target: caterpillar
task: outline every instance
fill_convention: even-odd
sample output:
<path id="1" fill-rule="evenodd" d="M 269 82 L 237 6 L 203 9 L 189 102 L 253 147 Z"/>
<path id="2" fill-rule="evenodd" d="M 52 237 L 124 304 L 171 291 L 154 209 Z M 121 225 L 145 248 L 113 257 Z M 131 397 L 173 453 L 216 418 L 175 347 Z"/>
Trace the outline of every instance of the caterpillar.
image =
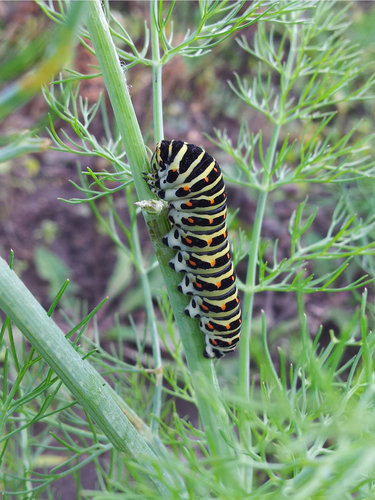
<path id="1" fill-rule="evenodd" d="M 163 242 L 169 247 L 178 251 L 169 264 L 175 271 L 186 273 L 177 289 L 184 294 L 193 296 L 185 310 L 185 314 L 193 318 L 199 318 L 200 329 L 205 336 L 206 345 L 203 354 L 207 358 L 220 358 L 226 353 L 233 351 L 240 338 L 241 322 L 241 311 L 226 224 L 227 207 L 226 200 L 226 191 L 221 170 L 216 160 L 200 147 L 177 140 L 162 140 L 157 144 L 151 160 L 152 173 L 144 173 L 144 178 L 150 190 L 168 203 L 168 217 L 173 228 L 163 237 Z"/>

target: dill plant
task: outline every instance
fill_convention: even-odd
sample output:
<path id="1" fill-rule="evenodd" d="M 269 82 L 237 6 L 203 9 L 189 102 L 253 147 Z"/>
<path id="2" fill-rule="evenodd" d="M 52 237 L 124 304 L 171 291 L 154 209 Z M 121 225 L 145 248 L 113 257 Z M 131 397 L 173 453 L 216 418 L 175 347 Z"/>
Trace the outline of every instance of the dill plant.
<path id="1" fill-rule="evenodd" d="M 374 224 L 373 213 L 354 214 L 349 185 L 354 192 L 373 183 L 374 166 L 368 137 L 362 137 L 353 126 L 339 134 L 335 128 L 337 109 L 344 103 L 349 106 L 371 99 L 372 76 L 359 85 L 361 53 L 345 37 L 350 12 L 331 2 L 251 2 L 202 1 L 196 5 L 198 22 L 182 39 L 174 35 L 172 24 L 179 3 L 150 2 L 149 24 L 145 24 L 144 45 L 139 49 L 128 30 L 126 17 L 122 22 L 112 15 L 108 3 L 90 1 L 86 30 L 81 31 L 81 42 L 97 56 L 116 119 L 115 136 L 106 127 L 107 141 L 98 141 L 89 128 L 99 114 L 106 125 L 109 120 L 103 98 L 90 107 L 80 96 L 78 82 L 88 76 L 69 69 L 42 92 L 52 112 L 70 127 L 69 133 L 50 122 L 49 133 L 55 151 L 103 158 L 111 167 L 96 172 L 90 167 L 81 170 L 77 196 L 67 202 L 88 204 L 127 262 L 137 270 L 147 315 L 144 333 L 132 324 L 139 351 L 135 364 L 124 362 L 119 352 L 107 353 L 101 347 L 97 327 L 94 322 L 95 342 L 84 336 L 96 309 L 78 323 L 69 325 L 68 343 L 51 318 L 66 285 L 61 290 L 46 316 L 7 266 L 1 262 L 0 306 L 7 315 L 2 328 L 4 363 L 2 421 L 2 477 L 4 494 L 35 498 L 60 478 L 74 475 L 79 498 L 114 498 L 128 494 L 135 498 L 370 498 L 374 493 L 375 458 L 373 392 L 373 354 L 375 342 L 368 316 L 373 321 L 373 310 L 366 305 L 373 288 Z M 151 198 L 140 174 L 148 168 L 148 152 L 133 108 L 120 59 L 125 62 L 130 85 L 132 67 L 141 64 L 153 72 L 153 127 L 155 141 L 163 138 L 163 67 L 177 56 L 202 58 L 229 38 L 256 67 L 247 77 L 237 73 L 229 83 L 230 101 L 244 116 L 236 134 L 221 130 L 212 131 L 211 141 L 226 154 L 233 167 L 226 171 L 226 182 L 238 185 L 257 201 L 252 231 L 240 231 L 234 242 L 234 260 L 246 262 L 247 270 L 241 283 L 244 322 L 237 373 L 225 368 L 226 359 L 217 365 L 202 358 L 203 339 L 196 322 L 182 315 L 187 299 L 175 291 L 179 277 L 167 267 L 172 254 L 159 241 L 167 229 L 166 216 L 151 212 L 152 203 L 143 211 L 158 261 L 142 253 L 137 201 Z M 291 354 L 280 349 L 277 364 L 269 344 L 268 317 L 263 311 L 258 322 L 254 317 L 254 294 L 266 292 L 283 292 L 296 304 L 299 337 Z M 349 292 L 357 302 L 338 336 L 331 332 L 328 345 L 320 345 L 321 329 L 310 335 L 305 307 L 305 298 L 313 293 Z M 278 241 L 268 241 L 262 232 L 267 209 L 278 195 L 285 200 L 284 186 L 302 186 L 309 196 L 299 200 L 286 228 L 290 239 L 288 255 L 280 255 Z M 325 233 L 314 239 L 309 238 L 318 213 L 313 201 L 320 188 L 334 207 Z M 94 463 L 99 487 L 95 492 L 82 490 L 80 470 L 88 462 Z M 65 3 L 37 2 L 47 15 L 57 23 L 65 22 Z M 196 406 L 201 425 L 196 425 L 181 416 L 175 406 L 179 399 Z M 154 292 L 151 275 L 158 265 L 163 273 L 168 294 Z M 16 345 L 12 320 L 34 347 L 30 352 Z M 115 199 L 118 192 L 126 199 L 130 223 L 125 224 Z M 248 124 L 254 112 L 263 117 L 264 130 L 253 131 Z M 144 361 L 144 334 L 150 334 L 153 361 Z M 37 471 L 38 465 L 56 453 L 65 456 L 54 467 L 48 459 L 43 474 Z M 257 378 L 251 376 L 250 354 L 254 351 L 260 369 Z M 44 423 L 43 432 L 35 440 L 33 423 Z M 162 360 L 160 341 L 165 347 L 172 361 Z M 344 358 L 348 346 L 356 349 L 355 356 Z M 255 37 L 242 34 L 255 23 Z M 181 335 L 177 337 L 172 317 L 172 309 Z M 15 474 L 22 459 L 24 472 Z M 157 301 L 162 319 L 154 310 Z M 52 347 L 58 341 L 59 356 Z M 65 387 L 76 397 L 72 401 Z M 43 343 L 46 333 L 52 340 Z M 85 412 L 77 411 L 77 401 Z"/>

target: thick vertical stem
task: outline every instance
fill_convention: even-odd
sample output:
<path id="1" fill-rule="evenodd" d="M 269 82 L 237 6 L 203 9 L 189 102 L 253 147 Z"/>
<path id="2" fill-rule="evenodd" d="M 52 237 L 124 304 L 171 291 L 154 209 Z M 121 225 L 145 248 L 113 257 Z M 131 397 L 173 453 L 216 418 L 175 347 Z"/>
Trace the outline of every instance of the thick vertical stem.
<path id="1" fill-rule="evenodd" d="M 9 268 L 5 261 L 0 258 L 0 308 L 14 323 L 55 372 L 80 403 L 85 410 L 95 421 L 113 445 L 119 450 L 129 454 L 140 460 L 148 457 L 155 460 L 156 456 L 149 444 L 127 418 L 124 412 L 125 406 L 119 404 L 119 400 L 115 399 L 112 390 L 105 381 L 86 359 L 82 359 L 80 355 L 67 340 L 63 333 L 17 276 Z M 161 495 L 166 495 L 166 488 L 163 482 L 150 475 Z M 167 473 L 163 479 L 169 481 Z"/>
<path id="2" fill-rule="evenodd" d="M 164 246 L 161 239 L 168 229 L 167 219 L 164 215 L 152 216 L 146 214 L 149 231 L 165 282 L 170 301 L 177 323 L 191 375 L 193 387 L 196 393 L 197 404 L 212 456 L 218 458 L 217 473 L 218 480 L 230 486 L 235 481 L 239 481 L 235 463 L 236 454 L 235 439 L 226 410 L 218 392 L 216 376 L 211 362 L 205 359 L 202 354 L 204 341 L 197 321 L 183 314 L 188 299 L 176 290 L 181 277 L 169 267 L 168 263 L 173 255 L 172 251 Z M 146 170 L 147 156 L 141 133 L 118 56 L 109 32 L 108 24 L 103 14 L 99 0 L 91 0 L 90 5 L 90 13 L 88 21 L 88 28 L 106 85 L 131 169 L 139 199 L 149 199 L 150 193 L 142 177 L 142 172 Z M 161 88 L 159 98 L 155 98 L 155 108 L 158 114 L 158 134 L 162 134 L 161 119 Z M 158 79 L 159 87 L 162 81 Z"/>

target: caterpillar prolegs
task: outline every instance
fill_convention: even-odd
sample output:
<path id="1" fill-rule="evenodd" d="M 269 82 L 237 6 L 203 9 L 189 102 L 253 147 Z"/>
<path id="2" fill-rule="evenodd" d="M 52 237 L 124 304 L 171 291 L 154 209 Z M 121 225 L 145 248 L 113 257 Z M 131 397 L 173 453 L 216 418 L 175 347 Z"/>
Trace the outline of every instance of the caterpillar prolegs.
<path id="1" fill-rule="evenodd" d="M 217 162 L 200 147 L 177 140 L 163 140 L 157 144 L 151 161 L 152 173 L 143 175 L 150 189 L 168 203 L 168 216 L 173 228 L 164 236 L 163 241 L 167 246 L 177 250 L 175 257 L 170 261 L 170 266 L 178 272 L 184 272 L 185 276 L 177 289 L 184 294 L 193 296 L 185 311 L 188 316 L 199 319 L 199 326 L 205 336 L 206 346 L 203 355 L 208 358 L 220 358 L 226 353 L 234 350 L 240 338 L 241 322 L 241 312 L 226 225 L 226 192 L 221 170 Z"/>

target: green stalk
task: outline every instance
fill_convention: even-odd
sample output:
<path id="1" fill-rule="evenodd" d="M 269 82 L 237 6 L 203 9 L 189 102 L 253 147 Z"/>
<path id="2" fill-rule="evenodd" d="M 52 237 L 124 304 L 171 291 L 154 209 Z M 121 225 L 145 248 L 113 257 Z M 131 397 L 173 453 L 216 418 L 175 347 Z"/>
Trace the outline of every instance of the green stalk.
<path id="1" fill-rule="evenodd" d="M 204 340 L 197 321 L 186 316 L 184 312 L 188 299 L 177 291 L 177 286 L 183 277 L 169 267 L 168 263 L 175 253 L 163 245 L 161 239 L 168 230 L 169 224 L 165 214 L 152 215 L 144 213 L 149 232 L 165 283 L 170 301 L 179 330 L 197 399 L 197 404 L 212 455 L 221 458 L 220 478 L 224 484 L 230 485 L 237 474 L 233 462 L 235 455 L 233 444 L 234 439 L 226 412 L 218 393 L 218 386 L 211 362 L 203 358 Z M 131 101 L 123 70 L 120 64 L 99 0 L 92 0 L 89 5 L 90 9 L 88 24 L 90 35 L 99 63 L 112 105 L 119 130 L 122 136 L 125 149 L 133 176 L 138 198 L 142 200 L 151 198 L 151 194 L 142 177 L 142 172 L 147 170 L 148 160 L 141 133 Z M 159 106 L 158 113 L 162 112 Z"/>
<path id="2" fill-rule="evenodd" d="M 272 180 L 270 176 L 274 161 L 282 124 L 285 118 L 285 109 L 293 71 L 293 64 L 295 60 L 297 47 L 298 26 L 295 24 L 291 30 L 291 45 L 284 71 L 281 79 L 280 100 L 277 125 L 275 125 L 263 167 L 264 171 L 261 190 L 258 198 L 254 224 L 251 241 L 251 247 L 249 257 L 246 280 L 247 290 L 244 295 L 243 304 L 244 318 L 241 339 L 240 362 L 240 371 L 239 375 L 240 383 L 240 392 L 244 400 L 248 400 L 250 395 L 250 344 L 253 313 L 253 295 L 252 291 L 255 287 L 256 272 L 257 266 L 259 246 L 261 235 L 261 230 L 263 222 L 268 194 L 271 188 Z M 247 421 L 246 412 L 240 412 L 239 421 L 240 432 L 243 440 L 250 444 L 251 442 L 251 433 L 250 422 Z M 243 469 L 243 478 L 246 490 L 251 492 L 252 484 L 252 466 L 245 465 Z"/>
<path id="3" fill-rule="evenodd" d="M 242 305 L 244 314 L 243 326 L 241 332 L 240 365 L 239 381 L 240 383 L 240 392 L 245 401 L 248 401 L 250 396 L 250 344 L 253 314 L 253 302 L 254 294 L 250 291 L 245 291 Z M 246 278 L 247 290 L 253 290 L 255 286 L 255 282 L 259 244 L 268 193 L 265 190 L 259 193 L 251 242 L 251 247 Z M 251 424 L 248 420 L 247 412 L 240 410 L 239 415 L 239 428 L 241 436 L 241 441 L 246 442 L 249 448 L 252 440 L 251 431 Z M 253 469 L 251 465 L 246 464 L 243 468 L 243 477 L 244 487 L 246 491 L 252 491 L 252 483 Z"/>
<path id="4" fill-rule="evenodd" d="M 262 226 L 268 194 L 267 191 L 262 191 L 259 195 L 255 216 L 254 225 L 251 237 L 251 244 L 246 279 L 246 291 L 245 291 L 242 304 L 244 313 L 243 325 L 241 334 L 240 365 L 240 374 L 239 374 L 241 394 L 247 401 L 250 393 L 250 344 L 253 314 L 253 302 L 254 294 L 250 291 L 255 289 L 255 283 L 257 264 L 257 260 Z"/>
<path id="5" fill-rule="evenodd" d="M 256 271 L 257 267 L 259 246 L 261 237 L 261 231 L 263 223 L 270 184 L 271 180 L 269 174 L 272 170 L 272 166 L 274 159 L 278 140 L 280 132 L 280 127 L 278 124 L 274 129 L 270 144 L 267 153 L 264 169 L 262 189 L 259 194 L 251 240 L 251 245 L 248 264 L 246 280 L 247 290 L 244 294 L 243 303 L 244 318 L 241 336 L 240 363 L 239 370 L 240 392 L 245 401 L 248 401 L 250 396 L 250 345 L 253 315 L 253 295 L 252 291 L 255 287 Z M 246 412 L 240 410 L 239 420 L 241 437 L 250 445 L 252 439 L 251 434 L 251 423 L 248 421 Z M 252 487 L 252 465 L 245 465 L 243 469 L 243 480 L 245 485 L 246 491 L 251 491 Z"/>
<path id="6" fill-rule="evenodd" d="M 156 318 L 152 302 L 152 296 L 148 277 L 143 260 L 140 243 L 138 229 L 136 222 L 132 225 L 131 233 L 125 228 L 121 219 L 112 204 L 109 196 L 108 199 L 109 206 L 115 220 L 127 236 L 130 247 L 130 252 L 118 237 L 116 232 L 115 235 L 107 222 L 101 214 L 96 205 L 95 201 L 89 200 L 91 209 L 112 240 L 132 261 L 135 266 L 140 277 L 148 320 L 150 327 L 153 354 L 155 365 L 155 388 L 153 410 L 153 415 L 151 421 L 151 432 L 157 434 L 161 409 L 161 403 L 163 376 L 161 357 Z M 131 206 L 133 202 L 129 186 L 125 189 L 128 205 L 134 212 L 135 208 Z M 133 212 L 132 216 L 136 215 Z"/>
<path id="7" fill-rule="evenodd" d="M 244 318 L 241 336 L 240 364 L 239 368 L 240 390 L 242 396 L 247 400 L 250 393 L 250 344 L 253 313 L 253 293 L 250 291 L 255 289 L 255 282 L 259 247 L 261 236 L 261 232 L 270 185 L 271 180 L 268 173 L 271 172 L 281 128 L 278 124 L 274 129 L 270 144 L 268 148 L 264 168 L 262 189 L 259 193 L 253 229 L 251 237 L 251 245 L 248 264 L 246 280 L 247 288 L 244 294 L 243 303 Z"/>
<path id="8" fill-rule="evenodd" d="M 153 402 L 153 413 L 151 421 L 151 431 L 157 435 L 161 410 L 163 379 L 163 370 L 160 347 L 159 337 L 157 327 L 157 321 L 153 305 L 151 289 L 147 271 L 143 261 L 137 223 L 135 221 L 132 228 L 133 253 L 137 268 L 141 282 L 146 313 L 150 330 L 152 349 L 154 361 L 155 379 Z M 128 203 L 131 203 L 131 195 L 128 191 Z"/>
<path id="9" fill-rule="evenodd" d="M 144 457 L 149 457 L 154 461 L 155 455 L 149 445 L 126 417 L 124 411 L 125 404 L 121 405 L 119 399 L 113 397 L 113 391 L 99 374 L 86 359 L 82 359 L 80 355 L 67 340 L 61 330 L 49 316 L 22 282 L 1 257 L 0 260 L 0 308 L 19 329 L 77 399 L 85 410 L 94 420 L 113 445 L 119 450 L 127 453 L 140 460 Z M 154 479 L 156 486 L 161 493 L 165 494 L 165 486 L 158 480 Z"/>
<path id="10" fill-rule="evenodd" d="M 158 142 L 164 138 L 163 119 L 162 85 L 162 65 L 160 59 L 160 50 L 157 24 L 158 14 L 158 2 L 155 0 L 150 0 L 150 15 L 151 37 L 151 42 L 153 66 L 153 114 L 154 132 L 155 142 Z"/>
<path id="11" fill-rule="evenodd" d="M 142 171 L 146 170 L 148 159 L 140 128 L 132 104 L 123 69 L 120 64 L 118 56 L 109 31 L 109 27 L 101 7 L 101 2 L 98 0 L 92 0 L 86 4 L 89 8 L 89 14 L 87 25 L 90 35 L 112 105 L 119 130 L 123 139 L 125 149 L 129 163 L 132 169 L 134 181 L 137 193 L 140 199 L 144 199 L 149 198 L 149 191 L 147 186 L 142 177 Z"/>

